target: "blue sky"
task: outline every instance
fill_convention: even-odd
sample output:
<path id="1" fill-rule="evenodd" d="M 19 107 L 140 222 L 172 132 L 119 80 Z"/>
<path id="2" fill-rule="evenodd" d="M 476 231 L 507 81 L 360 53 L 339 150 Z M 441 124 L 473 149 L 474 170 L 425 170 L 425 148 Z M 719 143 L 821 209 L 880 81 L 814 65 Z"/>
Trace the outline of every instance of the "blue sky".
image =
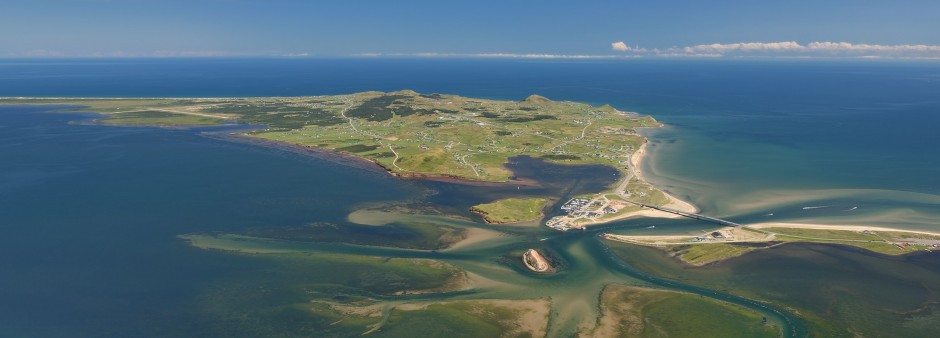
<path id="1" fill-rule="evenodd" d="M 243 0 L 2 0 L 0 14 L 0 56 L 90 56 L 309 55 L 313 56 L 408 55 L 423 53 L 427 56 L 473 55 L 532 56 L 719 56 L 726 55 L 893 56 L 940 57 L 940 1 L 822 1 L 793 0 L 774 2 L 757 0 L 743 1 L 718 0 L 598 1 L 382 1 L 352 0 L 339 1 Z M 611 43 L 622 42 L 618 49 Z"/>

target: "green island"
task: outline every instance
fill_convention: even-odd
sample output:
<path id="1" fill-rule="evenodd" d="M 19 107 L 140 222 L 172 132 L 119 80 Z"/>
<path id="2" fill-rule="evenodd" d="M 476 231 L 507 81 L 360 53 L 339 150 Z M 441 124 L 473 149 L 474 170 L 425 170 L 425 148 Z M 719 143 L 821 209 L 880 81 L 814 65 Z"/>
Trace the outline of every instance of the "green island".
<path id="1" fill-rule="evenodd" d="M 543 198 L 508 198 L 474 206 L 470 210 L 475 213 L 482 215 L 485 221 L 490 224 L 518 223 L 540 219 L 543 215 L 542 210 L 550 200 Z"/>
<path id="2" fill-rule="evenodd" d="M 875 227 L 831 226 L 806 224 L 768 223 L 737 227 L 727 227 L 698 235 L 629 236 L 625 235 L 604 234 L 605 238 L 616 241 L 658 248 L 686 264 L 698 266 L 719 262 L 757 250 L 788 243 L 802 242 L 807 243 L 824 243 L 850 246 L 888 255 L 897 255 L 940 248 L 940 235 L 926 232 L 907 231 Z"/>
<path id="3" fill-rule="evenodd" d="M 621 112 L 608 105 L 595 106 L 570 101 L 554 101 L 534 94 L 520 101 L 492 100 L 441 94 L 421 94 L 408 90 L 393 92 L 366 92 L 344 95 L 300 97 L 232 98 L 154 98 L 0 98 L 0 104 L 64 105 L 104 115 L 98 122 L 111 125 L 200 126 L 231 124 L 256 125 L 260 128 L 238 134 L 247 137 L 339 153 L 376 163 L 390 173 L 401 177 L 446 178 L 484 182 L 506 182 L 512 180 L 512 172 L 504 166 L 513 157 L 526 156 L 560 164 L 593 164 L 610 166 L 620 171 L 623 178 L 619 185 L 585 198 L 591 202 L 589 210 L 551 220 L 553 229 L 564 230 L 636 216 L 641 208 L 624 200 L 657 205 L 675 205 L 679 201 L 647 183 L 634 168 L 643 157 L 646 138 L 637 132 L 638 128 L 661 127 L 653 117 Z M 534 219 L 525 215 L 506 215 L 510 221 Z M 501 215 L 493 214 L 491 219 L 502 222 Z M 679 208 L 692 208 L 682 203 Z M 659 217 L 674 217 L 668 213 Z M 493 204 L 513 203 L 497 201 Z"/>

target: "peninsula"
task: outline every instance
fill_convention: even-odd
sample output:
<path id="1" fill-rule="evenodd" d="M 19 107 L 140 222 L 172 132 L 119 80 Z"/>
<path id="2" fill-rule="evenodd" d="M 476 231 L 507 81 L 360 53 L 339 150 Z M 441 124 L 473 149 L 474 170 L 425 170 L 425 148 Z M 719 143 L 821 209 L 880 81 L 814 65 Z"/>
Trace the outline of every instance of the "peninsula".
<path id="1" fill-rule="evenodd" d="M 622 174 L 621 184 L 566 204 L 568 215 L 551 219 L 548 225 L 559 231 L 635 216 L 679 217 L 644 208 L 635 202 L 694 211 L 692 207 L 648 184 L 635 168 L 643 157 L 646 140 L 636 129 L 662 126 L 653 117 L 619 111 L 608 105 L 597 106 L 567 101 L 553 101 L 539 95 L 532 95 L 520 101 L 491 100 L 440 94 L 422 94 L 406 90 L 394 92 L 367 92 L 345 95 L 300 97 L 234 98 L 0 98 L 0 104 L 31 104 L 82 106 L 81 110 L 107 115 L 97 122 L 115 125 L 198 126 L 233 124 L 258 125 L 257 129 L 238 133 L 243 136 L 344 154 L 373 162 L 392 174 L 400 177 L 445 178 L 482 182 L 508 182 L 513 174 L 504 165 L 511 157 L 526 156 L 564 164 L 600 164 L 617 168 Z M 541 217 L 537 206 L 532 205 L 530 215 L 488 215 L 493 222 L 514 222 Z M 507 202 L 494 201 L 496 207 Z"/>
<path id="2" fill-rule="evenodd" d="M 658 248 L 688 265 L 699 266 L 715 263 L 745 254 L 752 251 L 789 243 L 799 242 L 832 244 L 856 247 L 887 255 L 899 255 L 919 251 L 940 250 L 940 234 L 931 232 L 906 230 L 867 226 L 828 225 L 793 223 L 759 223 L 737 227 L 728 227 L 693 235 L 660 235 L 656 236 L 603 234 L 605 239 L 638 245 Z"/>

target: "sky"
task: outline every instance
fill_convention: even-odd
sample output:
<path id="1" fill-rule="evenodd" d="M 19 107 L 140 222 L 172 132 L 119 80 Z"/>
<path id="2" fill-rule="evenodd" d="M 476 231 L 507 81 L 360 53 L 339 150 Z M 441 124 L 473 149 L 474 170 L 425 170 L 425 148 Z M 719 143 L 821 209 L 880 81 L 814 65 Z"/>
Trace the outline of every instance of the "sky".
<path id="1" fill-rule="evenodd" d="M 0 5 L 0 57 L 226 56 L 363 57 L 400 56 L 449 57 L 542 57 L 577 58 L 778 56 L 783 57 L 887 57 L 940 58 L 940 1 L 932 0 L 814 0 L 763 1 L 759 0 L 556 1 L 503 0 L 451 1 L 398 0 L 394 1 L 349 0 L 330 1 L 265 0 L 5 0 Z"/>

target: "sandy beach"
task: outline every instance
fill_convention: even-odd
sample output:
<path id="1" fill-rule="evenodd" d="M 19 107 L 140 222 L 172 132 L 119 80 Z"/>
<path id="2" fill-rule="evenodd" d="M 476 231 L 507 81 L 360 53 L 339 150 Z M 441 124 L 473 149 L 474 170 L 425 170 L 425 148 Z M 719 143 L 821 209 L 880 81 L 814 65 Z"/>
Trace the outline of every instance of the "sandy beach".
<path id="1" fill-rule="evenodd" d="M 642 209 L 617 215 L 613 217 L 596 220 L 592 220 L 582 221 L 578 223 L 581 226 L 585 226 L 608 223 L 616 221 L 639 217 L 660 218 L 682 218 L 683 216 L 659 210 L 651 209 Z M 655 187 L 656 186 L 646 181 L 641 169 L 643 161 L 647 159 L 649 153 L 647 148 L 648 142 L 645 142 L 637 151 L 633 153 L 630 159 L 632 168 L 635 176 L 638 180 L 645 182 Z M 668 208 L 691 213 L 695 213 L 700 210 L 689 202 L 680 199 L 657 187 L 655 188 L 659 190 L 671 201 L 667 204 L 662 206 Z"/>
<path id="2" fill-rule="evenodd" d="M 645 142 L 631 157 L 631 162 L 634 173 L 639 180 L 652 185 L 653 184 L 646 180 L 642 170 L 642 163 L 650 156 L 648 150 L 648 142 Z M 698 208 L 686 201 L 680 199 L 657 187 L 671 202 L 664 207 L 692 213 L 698 212 Z M 642 215 L 642 216 L 653 217 L 668 217 L 666 218 L 682 217 L 674 214 L 657 211 L 659 213 L 665 214 L 667 215 L 653 216 Z"/>
<path id="3" fill-rule="evenodd" d="M 940 236 L 940 231 L 934 232 L 915 230 L 911 230 L 874 226 L 844 225 L 831 225 L 804 223 L 769 222 L 748 225 L 748 227 L 757 229 L 778 227 L 781 228 L 796 228 L 807 229 L 830 230 L 864 231 L 881 231 L 902 232 L 923 234 Z"/>
<path id="4" fill-rule="evenodd" d="M 528 249 L 523 255 L 522 259 L 524 264 L 529 269 L 535 272 L 552 272 L 553 269 L 550 263 L 536 250 L 532 249 Z"/>

